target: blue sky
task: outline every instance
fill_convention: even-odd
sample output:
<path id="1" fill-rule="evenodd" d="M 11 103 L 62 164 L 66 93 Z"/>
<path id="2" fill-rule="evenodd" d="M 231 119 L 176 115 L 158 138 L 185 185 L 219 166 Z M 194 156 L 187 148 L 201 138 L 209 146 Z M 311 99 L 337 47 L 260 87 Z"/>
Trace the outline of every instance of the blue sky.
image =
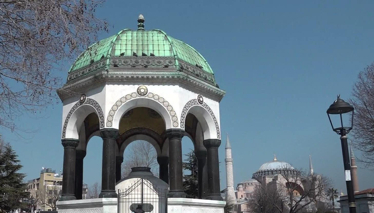
<path id="1" fill-rule="evenodd" d="M 359 72 L 374 61 L 374 52 L 373 1 L 194 1 L 111 1 L 106 2 L 97 12 L 98 16 L 107 20 L 111 26 L 108 33 L 100 33 L 100 39 L 110 36 L 125 28 L 136 29 L 137 18 L 140 13 L 145 15 L 145 29 L 162 29 L 169 35 L 185 42 L 196 48 L 207 60 L 214 71 L 216 80 L 222 89 L 227 92 L 221 103 L 221 126 L 223 135 L 229 134 L 233 150 L 235 183 L 250 179 L 253 173 L 264 163 L 272 160 L 275 153 L 279 160 L 288 162 L 296 168 L 308 169 L 308 157 L 312 155 L 315 172 L 326 175 L 332 179 L 334 187 L 341 191 L 346 191 L 340 142 L 339 136 L 332 132 L 326 114 L 326 110 L 339 93 L 343 99 L 348 100 Z M 17 121 L 23 128 L 32 129 L 33 133 L 24 133 L 20 137 L 1 129 L 3 137 L 13 145 L 24 167 L 21 171 L 27 174 L 27 179 L 37 178 L 42 166 L 58 170 L 62 170 L 63 148 L 60 143 L 62 106 L 59 102 L 40 114 L 22 117 Z M 93 138 L 89 145 L 84 167 L 84 179 L 86 183 L 101 182 L 102 143 L 99 138 Z M 373 187 L 374 173 L 360 166 L 358 171 L 360 190 Z M 220 149 L 221 173 L 221 187 L 225 187 L 224 148 L 225 139 Z M 184 154 L 193 146 L 188 139 L 183 139 Z M 57 73 L 65 78 L 70 65 L 66 63 L 66 72 Z M 361 155 L 356 151 L 356 157 Z"/>

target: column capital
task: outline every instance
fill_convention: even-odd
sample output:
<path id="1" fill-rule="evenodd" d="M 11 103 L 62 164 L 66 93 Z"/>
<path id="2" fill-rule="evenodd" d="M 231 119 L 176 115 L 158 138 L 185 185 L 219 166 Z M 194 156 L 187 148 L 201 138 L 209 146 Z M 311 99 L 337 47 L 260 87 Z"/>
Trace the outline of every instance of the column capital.
<path id="1" fill-rule="evenodd" d="M 112 128 L 105 128 L 100 130 L 100 134 L 103 139 L 116 139 L 118 137 L 119 133 L 118 129 Z"/>
<path id="2" fill-rule="evenodd" d="M 184 130 L 176 128 L 171 128 L 173 129 L 168 129 L 166 130 L 166 134 L 168 138 L 177 138 L 181 139 L 184 135 Z"/>
<path id="3" fill-rule="evenodd" d="M 84 150 L 76 150 L 76 158 L 79 159 L 83 159 L 86 155 L 86 151 Z"/>
<path id="4" fill-rule="evenodd" d="M 204 146 L 207 148 L 215 147 L 219 147 L 221 143 L 221 140 L 217 139 L 207 139 L 203 141 Z"/>
<path id="5" fill-rule="evenodd" d="M 79 142 L 79 140 L 77 139 L 62 139 L 61 142 L 62 140 L 62 144 L 64 148 L 70 148 L 68 147 L 74 148 L 78 146 Z"/>
<path id="6" fill-rule="evenodd" d="M 157 162 L 160 164 L 168 164 L 169 162 L 169 157 L 165 156 L 161 156 L 157 157 Z"/>

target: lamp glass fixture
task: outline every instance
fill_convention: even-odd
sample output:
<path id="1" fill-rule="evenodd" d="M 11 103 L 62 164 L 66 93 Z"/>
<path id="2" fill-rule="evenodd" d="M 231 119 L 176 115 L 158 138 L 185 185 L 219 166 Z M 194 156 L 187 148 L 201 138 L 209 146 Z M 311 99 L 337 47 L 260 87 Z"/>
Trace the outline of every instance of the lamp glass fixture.
<path id="1" fill-rule="evenodd" d="M 354 107 L 350 105 L 350 104 L 346 102 L 338 96 L 336 100 L 330 106 L 327 110 L 327 114 L 332 128 L 337 134 L 342 135 L 348 134 L 349 132 L 353 127 Z"/>

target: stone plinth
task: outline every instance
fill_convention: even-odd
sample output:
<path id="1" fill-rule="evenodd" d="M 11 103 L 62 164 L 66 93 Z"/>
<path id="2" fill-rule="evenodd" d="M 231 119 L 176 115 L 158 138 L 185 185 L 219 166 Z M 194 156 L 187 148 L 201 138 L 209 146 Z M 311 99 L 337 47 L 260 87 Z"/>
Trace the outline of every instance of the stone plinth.
<path id="1" fill-rule="evenodd" d="M 224 208 L 226 204 L 226 202 L 224 201 L 210 200 L 201 199 L 181 198 L 168 198 L 168 213 L 224 213 Z"/>
<path id="2" fill-rule="evenodd" d="M 117 198 L 97 198 L 95 199 L 71 200 L 67 201 L 58 201 L 57 204 L 58 212 L 61 213 L 117 213 Z"/>

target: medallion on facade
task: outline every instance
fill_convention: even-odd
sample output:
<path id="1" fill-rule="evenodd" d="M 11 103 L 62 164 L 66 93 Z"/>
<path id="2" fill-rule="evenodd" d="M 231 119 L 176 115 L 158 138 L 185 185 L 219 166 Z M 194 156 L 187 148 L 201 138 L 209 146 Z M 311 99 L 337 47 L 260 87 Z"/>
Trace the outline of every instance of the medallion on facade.
<path id="1" fill-rule="evenodd" d="M 148 92 L 148 91 L 147 87 L 142 85 L 143 86 L 139 86 L 137 90 L 137 93 L 141 96 L 145 96 Z"/>
<path id="2" fill-rule="evenodd" d="M 84 94 L 82 94 L 80 98 L 80 104 L 83 104 L 86 100 L 86 95 Z"/>
<path id="3" fill-rule="evenodd" d="M 197 99 L 200 104 L 203 104 L 204 102 L 203 96 L 202 95 L 198 95 Z"/>

